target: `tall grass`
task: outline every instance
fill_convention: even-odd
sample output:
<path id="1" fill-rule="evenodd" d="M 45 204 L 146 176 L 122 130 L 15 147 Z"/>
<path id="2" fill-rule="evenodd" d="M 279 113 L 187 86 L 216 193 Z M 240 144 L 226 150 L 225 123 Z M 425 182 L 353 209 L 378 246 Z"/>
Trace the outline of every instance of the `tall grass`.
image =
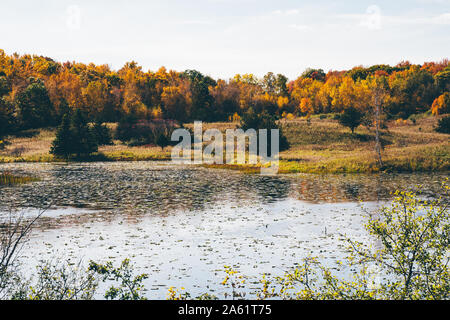
<path id="1" fill-rule="evenodd" d="M 15 176 L 9 173 L 0 173 L 0 186 L 8 185 L 21 184 L 36 181 L 40 179 L 33 177 Z"/>

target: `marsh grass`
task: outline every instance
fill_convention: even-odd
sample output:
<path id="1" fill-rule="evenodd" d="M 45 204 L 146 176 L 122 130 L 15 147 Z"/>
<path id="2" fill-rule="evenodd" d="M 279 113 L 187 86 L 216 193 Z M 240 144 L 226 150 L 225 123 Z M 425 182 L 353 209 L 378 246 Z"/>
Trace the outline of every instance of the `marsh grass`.
<path id="1" fill-rule="evenodd" d="M 39 179 L 34 177 L 15 176 L 11 174 L 7 173 L 0 173 L 0 186 L 7 186 L 17 184 L 21 184 L 30 182 L 39 181 Z"/>

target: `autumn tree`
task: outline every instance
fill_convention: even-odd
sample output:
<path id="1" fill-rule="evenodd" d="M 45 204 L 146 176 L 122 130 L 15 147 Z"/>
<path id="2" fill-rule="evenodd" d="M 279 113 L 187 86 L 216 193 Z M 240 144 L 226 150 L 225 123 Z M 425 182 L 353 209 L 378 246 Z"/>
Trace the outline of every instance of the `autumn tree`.
<path id="1" fill-rule="evenodd" d="M 314 111 L 311 99 L 309 98 L 302 98 L 300 104 L 299 109 L 300 107 L 300 112 L 306 115 L 309 115 L 313 113 Z"/>
<path id="2" fill-rule="evenodd" d="M 240 110 L 240 89 L 237 83 L 232 81 L 227 83 L 225 80 L 218 80 L 216 86 L 210 87 L 210 93 L 213 98 L 214 110 L 216 110 L 217 118 L 221 120 L 227 120 Z"/>
<path id="3" fill-rule="evenodd" d="M 176 119 L 182 122 L 184 122 L 188 119 L 188 115 L 190 103 L 190 99 L 185 93 L 186 91 L 183 92 L 183 89 L 177 86 L 169 86 L 164 88 L 161 96 L 161 100 L 163 108 L 164 117 L 168 119 Z"/>
<path id="4" fill-rule="evenodd" d="M 437 98 L 436 98 L 432 105 L 431 110 L 433 114 L 434 115 L 438 115 L 443 114 L 450 113 L 450 93 L 448 91 Z"/>
<path id="5" fill-rule="evenodd" d="M 340 113 L 349 107 L 354 107 L 363 113 L 371 109 L 370 93 L 364 86 L 364 82 L 371 77 L 384 77 L 388 79 L 386 90 L 390 97 L 384 101 L 384 109 L 389 117 L 407 118 L 411 114 L 434 110 L 443 110 L 441 97 L 450 89 L 450 61 L 428 62 L 418 66 L 405 61 L 394 66 L 378 65 L 366 67 L 360 66 L 349 70 L 329 71 L 326 75 L 322 69 L 308 69 L 298 78 L 289 82 L 285 76 L 269 72 L 261 80 L 252 74 L 239 74 L 228 80 L 216 80 L 195 70 L 179 72 L 162 67 L 155 71 L 146 71 L 134 61 L 128 62 L 120 69 L 116 71 L 105 65 L 86 64 L 73 61 L 60 63 L 48 57 L 26 54 L 22 55 L 16 54 L 8 55 L 0 49 L 0 95 L 14 107 L 15 129 L 43 127 L 59 123 L 65 113 L 81 109 L 91 121 L 98 119 L 109 122 L 117 122 L 131 114 L 140 120 L 161 119 L 171 119 L 183 122 L 195 120 L 214 121 L 225 121 L 236 115 L 241 116 L 251 108 L 256 112 L 265 111 L 276 117 L 295 112 L 300 113 L 303 100 L 305 114 Z"/>

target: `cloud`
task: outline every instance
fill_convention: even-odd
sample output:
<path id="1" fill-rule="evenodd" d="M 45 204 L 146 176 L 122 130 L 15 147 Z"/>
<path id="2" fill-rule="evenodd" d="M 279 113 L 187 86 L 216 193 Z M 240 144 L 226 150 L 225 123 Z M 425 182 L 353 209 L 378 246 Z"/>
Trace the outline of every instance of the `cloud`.
<path id="1" fill-rule="evenodd" d="M 307 31 L 312 29 L 311 26 L 306 25 L 292 24 L 288 26 L 293 29 L 295 29 L 301 31 Z"/>
<path id="2" fill-rule="evenodd" d="M 450 23 L 450 13 L 445 13 L 431 18 L 431 23 L 441 25 L 449 25 Z"/>
<path id="3" fill-rule="evenodd" d="M 178 24 L 185 25 L 210 25 L 214 23 L 212 21 L 204 20 L 186 20 L 178 22 Z"/>
<path id="4" fill-rule="evenodd" d="M 390 15 L 383 15 L 380 9 L 373 5 L 373 8 L 369 7 L 366 14 L 343 14 L 335 16 L 339 19 L 349 20 L 356 24 L 374 30 L 382 29 L 381 27 L 397 26 L 420 25 L 433 25 L 437 26 L 441 25 L 450 25 L 450 12 L 437 15 L 419 16 L 416 14 Z"/>
<path id="5" fill-rule="evenodd" d="M 287 16 L 296 15 L 300 13 L 301 12 L 297 9 L 290 9 L 288 10 L 278 10 L 272 11 L 272 15 L 278 16 L 282 15 Z"/>

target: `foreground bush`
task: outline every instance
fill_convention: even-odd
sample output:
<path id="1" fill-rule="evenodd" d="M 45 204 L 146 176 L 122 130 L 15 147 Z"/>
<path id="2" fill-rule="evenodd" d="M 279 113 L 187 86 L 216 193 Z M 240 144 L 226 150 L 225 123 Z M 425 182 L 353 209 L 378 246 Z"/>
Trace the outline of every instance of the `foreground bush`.
<path id="1" fill-rule="evenodd" d="M 371 216 L 366 226 L 367 232 L 376 239 L 379 248 L 371 247 L 349 240 L 349 254 L 346 264 L 340 263 L 344 267 L 356 268 L 351 279 L 344 279 L 335 274 L 313 257 L 306 258 L 300 266 L 274 279 L 268 279 L 264 276 L 260 281 L 262 287 L 253 293 L 260 299 L 276 298 L 310 300 L 314 299 L 343 300 L 379 299 L 400 300 L 442 300 L 450 298 L 450 230 L 448 209 L 449 201 L 449 187 L 446 182 L 443 186 L 443 196 L 436 200 L 423 200 L 416 194 L 408 192 L 396 192 L 395 197 L 390 207 L 384 207 L 375 215 Z M 223 297 L 248 298 L 242 291 L 245 287 L 245 278 L 236 271 L 225 267 L 226 277 L 222 284 L 230 287 L 230 293 Z M 176 289 L 170 288 L 169 298 L 180 299 L 191 296 L 187 293 L 175 293 Z"/>

